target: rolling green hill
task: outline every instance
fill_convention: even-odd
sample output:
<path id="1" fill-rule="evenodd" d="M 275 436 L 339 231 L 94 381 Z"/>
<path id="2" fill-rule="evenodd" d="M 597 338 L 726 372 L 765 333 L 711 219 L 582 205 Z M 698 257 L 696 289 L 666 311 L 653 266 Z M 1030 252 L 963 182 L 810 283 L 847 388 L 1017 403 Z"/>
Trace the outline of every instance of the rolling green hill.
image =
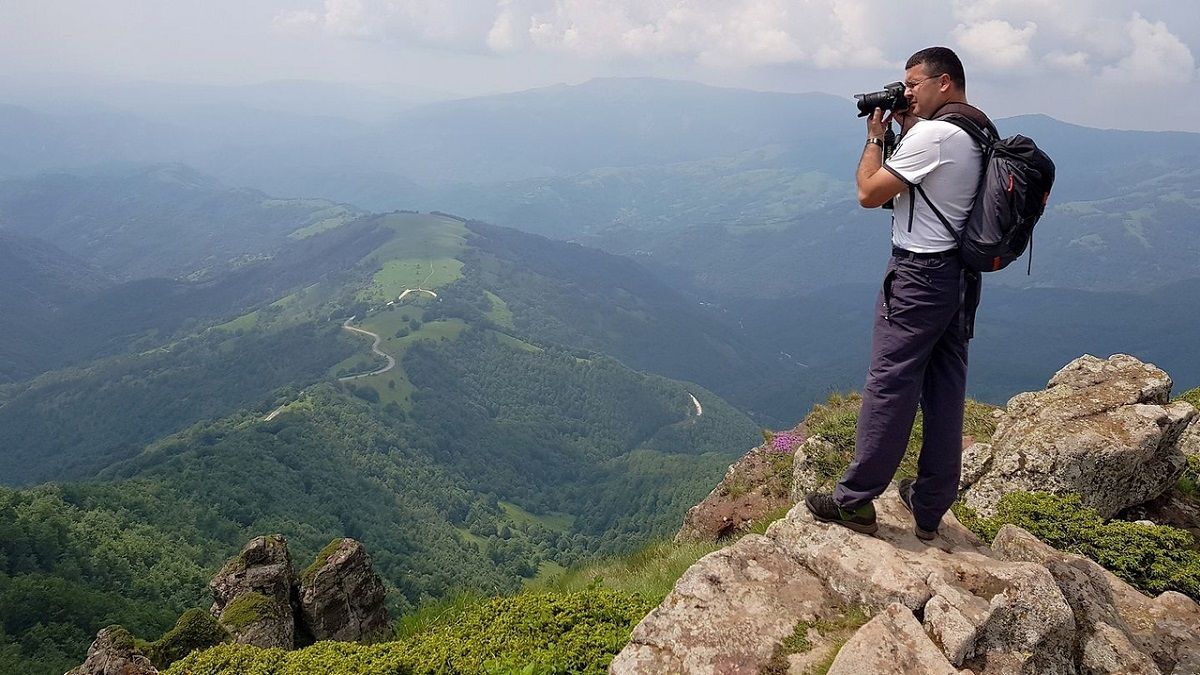
<path id="1" fill-rule="evenodd" d="M 685 509 L 700 499 L 735 456 L 757 441 L 760 427 L 704 386 L 637 371 L 663 358 L 663 369 L 700 373 L 734 357 L 725 328 L 678 306 L 678 297 L 636 266 L 621 258 L 445 215 L 396 213 L 368 217 L 294 240 L 269 260 L 202 282 L 142 281 L 118 285 L 92 300 L 111 318 L 122 317 L 143 347 L 0 388 L 0 480 L 9 484 L 56 483 L 0 493 L 0 507 L 16 515 L 0 554 L 0 652 L 27 672 L 59 672 L 79 659 L 93 631 L 116 620 L 151 638 L 203 594 L 203 579 L 253 535 L 281 531 L 303 560 L 335 536 L 353 536 L 366 543 L 400 610 L 465 589 L 512 592 L 529 580 L 595 555 L 625 551 L 675 530 Z M 338 381 L 380 367 L 365 338 L 342 328 L 348 324 L 380 335 L 380 349 L 397 361 L 386 373 Z M 116 577 L 88 545 L 133 561 Z M 152 551 L 177 538 L 187 542 L 183 556 L 155 558 Z M 172 294 L 184 299 L 188 321 L 163 301 Z M 673 354 L 652 347 L 674 339 Z M 131 574 L 146 583 L 123 583 Z"/>

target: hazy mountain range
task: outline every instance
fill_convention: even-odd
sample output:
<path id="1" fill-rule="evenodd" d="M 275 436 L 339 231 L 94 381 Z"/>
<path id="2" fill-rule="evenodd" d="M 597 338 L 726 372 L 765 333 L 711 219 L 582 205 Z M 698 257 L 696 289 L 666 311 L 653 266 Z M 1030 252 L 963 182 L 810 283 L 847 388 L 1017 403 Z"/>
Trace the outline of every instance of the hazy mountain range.
<path id="1" fill-rule="evenodd" d="M 462 587 L 502 590 L 592 555 L 622 551 L 669 532 L 762 429 L 790 426 L 830 392 L 860 386 L 864 373 L 873 298 L 888 249 L 887 214 L 858 208 L 850 183 L 862 127 L 848 101 L 825 95 L 768 94 L 641 79 L 603 80 L 491 97 L 419 103 L 291 84 L 279 91 L 175 90 L 172 102 L 150 87 L 97 104 L 0 105 L 0 484 L 0 509 L 15 522 L 0 547 L 0 656 L 65 670 L 104 617 L 152 634 L 203 594 L 204 571 L 234 552 L 247 535 L 283 531 L 306 557 L 337 535 L 363 538 L 404 610 Z M 993 403 L 1044 384 L 1046 375 L 1081 353 L 1129 352 L 1169 370 L 1182 390 L 1200 384 L 1197 244 L 1193 232 L 1200 201 L 1195 164 L 1200 135 L 1096 130 L 1031 116 L 999 121 L 1002 131 L 1032 135 L 1059 163 L 1059 182 L 1035 243 L 1033 276 L 1022 265 L 988 278 L 972 359 L 970 395 Z M 179 554 L 139 557 L 127 575 L 156 581 L 136 586 L 84 562 L 97 521 L 111 550 L 154 550 L 184 540 Z M 322 97 L 344 95 L 370 109 L 359 116 Z M 344 323 L 377 336 L 390 365 Z"/>

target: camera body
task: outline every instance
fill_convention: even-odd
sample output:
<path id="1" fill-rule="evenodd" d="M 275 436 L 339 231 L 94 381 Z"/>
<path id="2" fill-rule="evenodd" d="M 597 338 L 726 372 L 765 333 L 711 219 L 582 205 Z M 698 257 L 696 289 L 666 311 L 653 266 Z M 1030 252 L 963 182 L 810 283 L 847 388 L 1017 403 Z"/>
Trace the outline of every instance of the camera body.
<path id="1" fill-rule="evenodd" d="M 871 115 L 877 107 L 885 111 L 903 111 L 908 109 L 908 101 L 904 94 L 906 86 L 901 82 L 894 82 L 884 86 L 882 91 L 859 94 L 855 95 L 859 112 L 858 117 L 865 117 Z"/>

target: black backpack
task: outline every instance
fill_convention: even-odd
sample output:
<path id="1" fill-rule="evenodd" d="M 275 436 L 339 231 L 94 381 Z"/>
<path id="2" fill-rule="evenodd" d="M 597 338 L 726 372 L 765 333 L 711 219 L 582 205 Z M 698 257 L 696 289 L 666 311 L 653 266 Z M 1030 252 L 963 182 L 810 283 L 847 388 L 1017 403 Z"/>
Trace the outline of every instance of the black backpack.
<path id="1" fill-rule="evenodd" d="M 1030 249 L 1029 272 L 1032 266 L 1032 239 L 1034 227 L 1043 214 L 1055 176 L 1055 163 L 1030 139 L 1020 134 L 1001 140 L 995 128 L 985 117 L 983 126 L 977 121 L 981 114 L 967 115 L 976 110 L 964 105 L 965 112 L 947 112 L 933 118 L 954 124 L 970 135 L 983 150 L 983 167 L 974 203 L 960 236 L 945 217 L 931 202 L 919 184 L 914 187 L 933 212 L 952 234 L 958 244 L 961 259 L 966 267 L 977 272 L 998 271 L 1022 255 L 1028 245 Z"/>

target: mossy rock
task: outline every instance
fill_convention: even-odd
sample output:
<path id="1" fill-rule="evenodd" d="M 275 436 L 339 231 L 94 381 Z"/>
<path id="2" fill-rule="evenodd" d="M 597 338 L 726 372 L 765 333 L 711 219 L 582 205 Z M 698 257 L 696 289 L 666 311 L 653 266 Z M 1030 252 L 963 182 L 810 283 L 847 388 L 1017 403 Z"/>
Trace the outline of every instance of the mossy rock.
<path id="1" fill-rule="evenodd" d="M 137 642 L 132 634 L 122 626 L 118 624 L 114 624 L 106 627 L 104 630 L 108 632 L 110 641 L 114 649 L 121 651 L 128 652 L 138 650 Z"/>
<path id="2" fill-rule="evenodd" d="M 318 553 L 314 562 L 303 571 L 299 578 L 301 585 L 307 585 L 311 583 L 318 573 L 325 565 L 330 557 L 340 549 L 343 539 L 341 538 L 335 538 Z"/>
<path id="3" fill-rule="evenodd" d="M 221 614 L 220 623 L 231 632 L 237 632 L 246 627 L 262 621 L 279 619 L 276 603 L 263 594 L 256 592 L 250 592 L 238 596 L 225 607 Z"/>
<path id="4" fill-rule="evenodd" d="M 172 629 L 167 632 L 157 641 L 144 646 L 143 652 L 157 668 L 163 669 L 194 651 L 211 647 L 232 640 L 232 636 L 226 628 L 205 610 L 193 608 L 183 614 Z"/>

